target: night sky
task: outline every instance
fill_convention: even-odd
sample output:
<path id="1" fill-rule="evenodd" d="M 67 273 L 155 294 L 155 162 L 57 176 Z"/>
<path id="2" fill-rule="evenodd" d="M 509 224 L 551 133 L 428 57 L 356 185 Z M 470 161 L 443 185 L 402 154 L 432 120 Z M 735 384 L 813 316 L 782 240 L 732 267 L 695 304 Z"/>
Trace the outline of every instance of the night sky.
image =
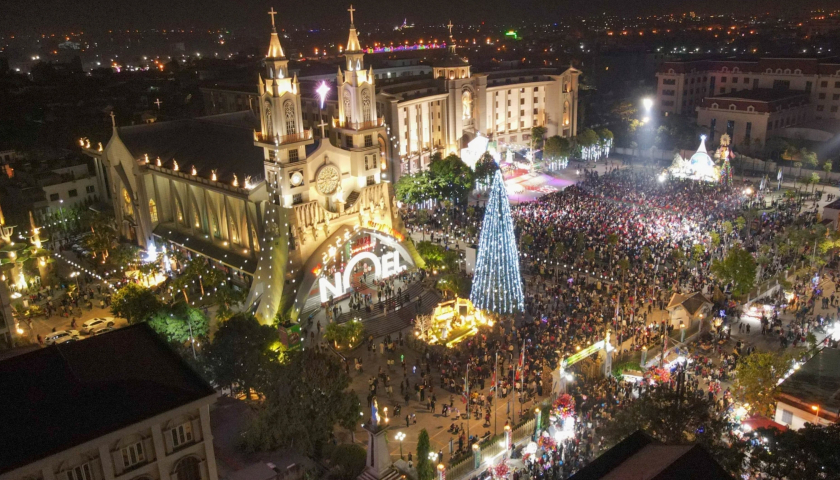
<path id="1" fill-rule="evenodd" d="M 111 28 L 200 27 L 263 28 L 268 19 L 265 13 L 271 5 L 279 11 L 278 24 L 283 27 L 329 25 L 346 18 L 346 9 L 351 0 L 236 0 L 0 0 L 0 29 L 5 33 L 45 32 L 52 28 L 63 32 L 71 29 L 104 30 Z M 524 19 L 529 20 L 556 21 L 570 15 L 606 12 L 623 15 L 696 11 L 700 13 L 745 13 L 768 12 L 800 14 L 808 8 L 822 7 L 837 8 L 836 0 L 750 0 L 735 2 L 728 0 L 476 0 L 425 0 L 417 2 L 382 0 L 352 0 L 361 24 L 368 21 L 397 23 L 404 18 L 420 23 L 445 22 L 451 17 L 455 23 L 484 20 L 495 21 Z"/>

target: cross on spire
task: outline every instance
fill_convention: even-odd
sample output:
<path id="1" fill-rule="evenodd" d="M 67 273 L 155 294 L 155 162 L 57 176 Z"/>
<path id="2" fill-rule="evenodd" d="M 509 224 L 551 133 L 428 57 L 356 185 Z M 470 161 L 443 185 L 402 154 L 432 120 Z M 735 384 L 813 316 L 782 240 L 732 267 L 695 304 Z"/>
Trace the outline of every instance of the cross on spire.
<path id="1" fill-rule="evenodd" d="M 114 128 L 116 127 L 115 120 L 115 114 L 112 109 L 112 111 L 110 113 L 111 123 L 112 121 L 112 127 Z"/>
<path id="2" fill-rule="evenodd" d="M 159 106 L 163 103 L 159 98 L 154 102 L 153 103 L 157 105 L 158 110 L 160 110 L 161 107 Z"/>
<path id="3" fill-rule="evenodd" d="M 449 35 L 451 38 L 452 34 L 452 29 L 453 25 L 450 18 L 448 25 L 447 26 L 449 30 Z"/>
<path id="4" fill-rule="evenodd" d="M 268 13 L 271 17 L 272 28 L 274 29 L 275 27 L 275 15 L 279 12 L 276 12 L 272 6 L 270 10 Z"/>
<path id="5" fill-rule="evenodd" d="M 351 4 L 349 9 L 346 11 L 350 12 L 351 21 L 351 25 L 354 23 L 353 14 L 355 10 Z"/>

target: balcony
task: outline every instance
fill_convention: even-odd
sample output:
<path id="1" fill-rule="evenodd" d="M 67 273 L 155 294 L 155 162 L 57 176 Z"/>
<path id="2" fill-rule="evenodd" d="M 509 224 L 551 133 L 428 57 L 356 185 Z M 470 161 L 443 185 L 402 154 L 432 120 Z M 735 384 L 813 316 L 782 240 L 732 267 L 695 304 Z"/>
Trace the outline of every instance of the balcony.
<path id="1" fill-rule="evenodd" d="M 282 136 L 278 134 L 272 136 L 261 134 L 263 133 L 254 131 L 254 137 L 255 143 L 263 144 L 259 146 L 275 146 L 286 145 L 295 143 L 308 141 L 313 139 L 313 134 L 312 129 L 307 129 L 302 132 L 294 134 Z"/>
<path id="2" fill-rule="evenodd" d="M 350 122 L 345 119 L 339 119 L 334 117 L 332 120 L 332 126 L 335 128 L 339 128 L 358 131 L 376 128 L 380 127 L 384 127 L 384 117 L 380 117 L 374 120 L 362 122 Z"/>

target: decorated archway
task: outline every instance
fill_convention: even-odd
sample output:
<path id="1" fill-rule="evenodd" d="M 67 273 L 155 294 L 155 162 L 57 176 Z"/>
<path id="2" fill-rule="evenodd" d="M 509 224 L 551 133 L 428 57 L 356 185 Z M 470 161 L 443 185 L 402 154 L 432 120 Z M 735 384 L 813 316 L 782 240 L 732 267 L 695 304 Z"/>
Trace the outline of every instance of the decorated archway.
<path id="1" fill-rule="evenodd" d="M 388 277 L 402 271 L 406 265 L 414 266 L 415 262 L 403 244 L 403 239 L 400 233 L 386 226 L 373 224 L 365 227 L 356 226 L 352 227 L 348 226 L 343 227 L 321 244 L 305 263 L 303 267 L 304 275 L 300 287 L 297 291 L 293 307 L 295 317 L 301 313 L 313 289 L 317 287 L 321 303 L 325 302 L 329 299 L 322 297 L 331 295 L 336 298 L 351 292 L 351 277 L 353 268 L 361 261 L 370 261 L 373 265 L 374 274 L 377 278 Z M 335 272 L 330 276 L 325 274 L 326 265 L 336 254 L 337 249 L 365 235 L 376 240 L 376 244 L 385 250 L 382 254 L 378 255 L 372 251 L 353 252 L 341 270 Z"/>

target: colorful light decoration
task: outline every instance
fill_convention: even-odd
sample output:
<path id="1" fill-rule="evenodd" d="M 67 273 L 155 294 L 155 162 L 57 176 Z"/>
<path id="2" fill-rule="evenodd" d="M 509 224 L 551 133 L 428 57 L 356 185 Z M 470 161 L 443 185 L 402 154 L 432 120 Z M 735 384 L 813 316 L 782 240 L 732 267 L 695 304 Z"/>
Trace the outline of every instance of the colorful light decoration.
<path id="1" fill-rule="evenodd" d="M 524 310 L 524 297 L 519 266 L 519 255 L 515 238 L 509 203 L 501 172 L 497 170 L 490 192 L 479 243 L 473 284 L 470 299 L 476 308 L 500 314 L 508 314 Z"/>

